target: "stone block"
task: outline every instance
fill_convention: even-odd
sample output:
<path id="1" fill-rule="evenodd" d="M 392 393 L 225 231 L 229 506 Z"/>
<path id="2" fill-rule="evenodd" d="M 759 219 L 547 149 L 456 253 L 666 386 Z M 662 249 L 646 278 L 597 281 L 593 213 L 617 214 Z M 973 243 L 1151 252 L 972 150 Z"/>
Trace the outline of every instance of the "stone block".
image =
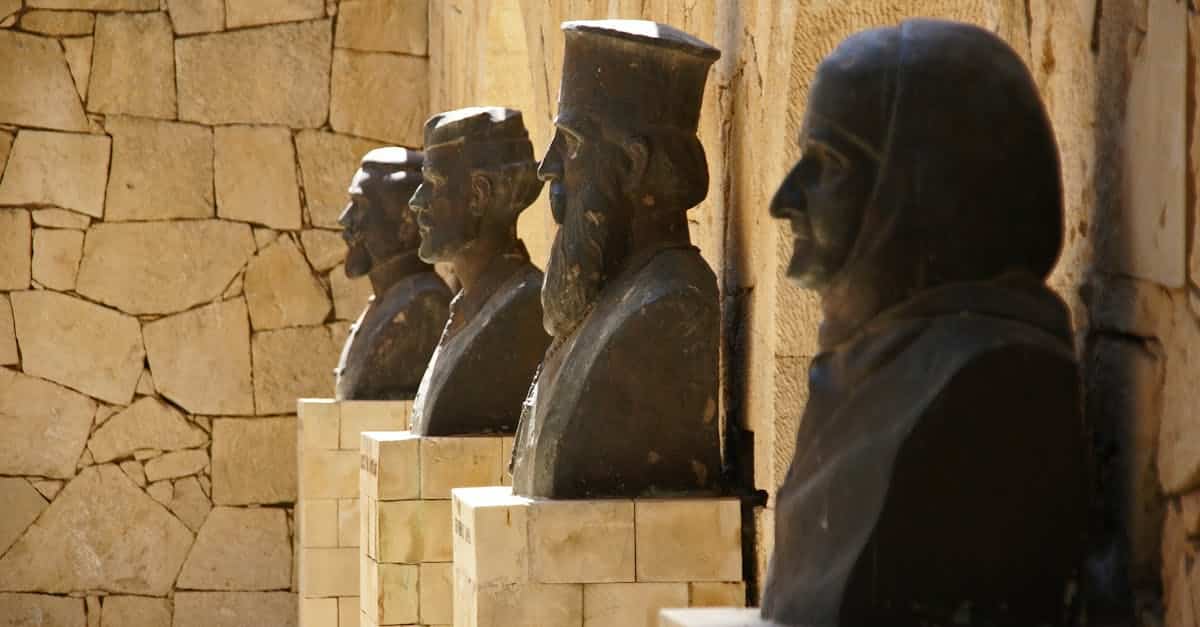
<path id="1" fill-rule="evenodd" d="M 634 504 L 632 500 L 596 500 L 556 501 L 550 500 L 536 503 L 529 508 L 528 521 L 530 579 L 537 583 L 590 583 L 635 581 Z"/>
<path id="2" fill-rule="evenodd" d="M 364 432 L 361 436 L 362 461 L 360 475 L 362 498 L 381 500 L 420 499 L 420 438 L 407 431 Z"/>
<path id="3" fill-rule="evenodd" d="M 215 181 L 218 215 L 223 218 L 261 224 L 280 229 L 299 229 L 301 225 L 301 212 L 296 171 L 295 153 L 290 132 L 284 127 L 226 126 L 215 128 Z"/>
<path id="4" fill-rule="evenodd" d="M 127 408 L 115 414 L 94 432 L 87 444 L 96 462 L 102 463 L 130 456 L 136 451 L 142 449 L 156 449 L 168 451 L 200 447 L 208 442 L 208 436 L 204 431 L 188 422 L 185 416 L 169 405 L 153 397 L 143 397 Z"/>
<path id="5" fill-rule="evenodd" d="M 637 582 L 691 581 L 738 581 L 742 579 L 741 516 L 739 500 L 732 498 L 710 499 L 648 499 L 636 501 Z"/>
<path id="6" fill-rule="evenodd" d="M 508 469 L 509 464 L 512 459 L 514 444 L 514 438 L 510 436 L 504 436 L 501 440 L 501 485 L 511 486 L 512 477 Z"/>
<path id="7" fill-rule="evenodd" d="M 1142 44 L 1130 51 L 1129 74 L 1123 129 L 1114 132 L 1123 147 L 1123 173 L 1125 210 L 1118 249 L 1109 255 L 1097 254 L 1097 263 L 1102 271 L 1146 279 L 1171 288 L 1183 287 L 1187 268 L 1185 188 L 1187 141 L 1186 105 L 1187 63 L 1187 9 L 1182 3 L 1150 2 L 1142 10 L 1147 23 Z"/>
<path id="8" fill-rule="evenodd" d="M 378 501 L 372 504 L 373 521 L 368 521 L 368 530 L 375 530 L 368 542 L 377 549 L 374 556 L 377 561 L 387 563 L 447 562 L 453 558 L 452 523 L 449 501 L 412 500 L 408 501 Z"/>
<path id="9" fill-rule="evenodd" d="M 360 523 L 359 498 L 351 499 L 339 499 L 337 506 L 337 518 L 338 530 L 337 545 L 343 547 L 359 547 Z"/>
<path id="10" fill-rule="evenodd" d="M 0 593 L 0 619 L 6 627 L 42 626 L 53 627 L 86 627 L 85 611 L 85 600 L 81 598 L 73 598 L 40 594 L 22 594 Z"/>
<path id="11" fill-rule="evenodd" d="M 1 177 L 6 167 L 13 140 L 14 140 L 14 133 L 7 130 L 0 129 L 0 175 Z"/>
<path id="12" fill-rule="evenodd" d="M 233 28 L 248 26 L 317 19 L 325 16 L 325 5 L 323 0 L 226 0 L 227 7 L 226 22 L 228 27 Z"/>
<path id="13" fill-rule="evenodd" d="M 428 55 L 428 5 L 424 0 L 343 0 L 338 10 L 335 46 L 363 51 L 392 52 L 420 56 Z"/>
<path id="14" fill-rule="evenodd" d="M 331 88 L 330 125 L 336 131 L 416 148 L 422 144 L 423 124 L 429 115 L 428 84 L 428 60 L 422 57 L 335 49 L 333 55 L 333 75 Z"/>
<path id="15" fill-rule="evenodd" d="M 218 220 L 173 221 L 96 224 L 88 231 L 76 289 L 82 295 L 132 314 L 167 314 L 179 312 L 217 299 L 239 273 L 256 250 L 250 228 L 246 225 Z M 136 256 L 128 253 L 132 250 L 140 251 Z M 195 413 L 222 413 L 199 411 Z"/>
<path id="16" fill-rule="evenodd" d="M 20 130 L 15 138 L 3 178 L 0 182 L 0 205 L 49 205 L 77 211 L 99 219 L 104 214 L 104 189 L 107 182 L 111 139 L 102 135 L 89 135 L 28 130 Z"/>
<path id="17" fill-rule="evenodd" d="M 456 620 L 477 627 L 539 627 L 545 625 L 553 625 L 557 627 L 583 627 L 583 584 L 527 584 L 516 585 L 496 585 L 474 588 L 474 596 L 467 608 L 467 615 L 461 618 L 457 616 L 459 604 L 456 603 Z"/>
<path id="18" fill-rule="evenodd" d="M 74 476 L 77 461 L 83 451 L 96 410 L 95 402 L 83 395 L 44 380 L 0 367 L 0 416 L 20 417 L 20 420 L 7 419 L 0 422 L 0 475 L 31 475 L 67 479 Z"/>
<path id="19" fill-rule="evenodd" d="M 164 12 L 100 14 L 96 19 L 94 51 L 87 105 L 88 111 L 109 114 L 123 114 L 154 118 L 171 119 L 176 118 L 176 99 L 174 38 L 169 18 Z"/>
<path id="20" fill-rule="evenodd" d="M 339 512 L 339 499 L 305 499 L 297 505 L 302 519 L 300 539 L 302 548 L 334 548 L 339 546 L 340 525 Z"/>
<path id="21" fill-rule="evenodd" d="M 350 278 L 345 275 L 344 264 L 340 264 L 330 272 L 329 277 L 332 296 L 334 303 L 335 317 L 340 320 L 356 320 L 366 307 L 372 297 L 373 293 L 371 284 L 367 277 Z"/>
<path id="22" fill-rule="evenodd" d="M 288 535 L 288 526 L 284 510 L 277 508 L 242 508 L 216 507 L 210 514 L 200 531 L 180 574 L 177 587 L 204 590 L 270 590 L 290 587 L 292 551 Z"/>
<path id="23" fill-rule="evenodd" d="M 192 533 L 179 521 L 143 492 L 115 464 L 86 467 L 70 482 L 17 543 L 0 560 L 0 589 L 22 591 L 36 590 L 54 593 L 93 590 L 163 597 L 170 591 L 193 539 Z M 79 560 L 80 555 L 91 556 L 86 560 Z"/>
<path id="24" fill-rule="evenodd" d="M 225 0 L 166 0 L 167 7 L 176 35 L 183 35 L 221 31 L 225 25 Z"/>
<path id="25" fill-rule="evenodd" d="M 204 470 L 209 464 L 208 451 L 201 449 L 190 449 L 167 453 L 149 460 L 145 465 L 146 478 L 151 482 L 163 479 L 170 479 L 189 476 L 197 474 Z"/>
<path id="26" fill-rule="evenodd" d="M 83 231 L 39 228 L 34 230 L 33 241 L 32 279 L 50 289 L 69 291 L 74 289 L 78 266 L 81 259 L 84 236 Z"/>
<path id="27" fill-rule="evenodd" d="M 199 477 L 191 476 L 174 481 L 172 497 L 163 504 L 193 531 L 199 531 L 206 520 L 212 508 L 212 504 L 207 495 L 207 490 L 202 483 L 206 479 L 203 475 Z"/>
<path id="28" fill-rule="evenodd" d="M 19 355 L 10 300 L 7 294 L 0 293 L 0 365 L 16 365 L 19 361 Z"/>
<path id="29" fill-rule="evenodd" d="M 359 592 L 359 558 L 358 549 L 353 547 L 340 548 L 301 548 L 301 559 L 300 592 L 305 598 L 320 597 L 358 596 Z"/>
<path id="30" fill-rule="evenodd" d="M 224 505 L 273 504 L 295 502 L 297 495 L 297 430 L 295 417 L 276 418 L 218 419 L 213 421 L 212 470 L 213 502 Z"/>
<path id="31" fill-rule="evenodd" d="M 324 123 L 328 113 L 332 38 L 330 20 L 320 20 L 184 38 L 176 42 L 176 52 L 180 119 L 216 125 L 238 123 L 279 124 L 294 128 L 316 128 Z M 227 21 L 231 26 L 234 7 L 227 7 Z"/>
<path id="32" fill-rule="evenodd" d="M 659 611 L 666 608 L 687 606 L 688 600 L 688 585 L 684 583 L 613 583 L 609 584 L 587 584 L 583 586 L 584 627 L 656 627 Z"/>
<path id="33" fill-rule="evenodd" d="M 331 308 L 329 296 L 314 276 L 299 249 L 289 237 L 280 237 L 251 260 L 244 275 L 244 288 L 252 326 L 256 330 L 262 330 L 322 324 Z"/>
<path id="34" fill-rule="evenodd" d="M 172 218 L 204 218 L 213 216 L 214 141 L 212 130 L 199 125 L 158 120 L 114 116 L 105 120 L 105 128 L 113 137 L 112 171 L 107 190 L 106 219 L 112 221 L 157 220 Z"/>
<path id="35" fill-rule="evenodd" d="M 362 559 L 362 595 L 360 601 L 362 612 L 370 622 L 380 625 L 400 625 L 417 623 L 419 613 L 419 569 L 417 565 L 405 564 L 381 564 L 368 559 Z"/>
<path id="36" fill-rule="evenodd" d="M 35 36 L 8 30 L 0 30 L 0 123 L 70 131 L 87 132 L 89 125 L 62 50 L 54 39 Z"/>
<path id="37" fill-rule="evenodd" d="M 454 531 L 453 550 L 455 567 L 476 586 L 487 587 L 502 584 L 528 584 L 529 550 L 527 528 L 529 506 L 533 500 L 513 495 L 510 487 L 486 487 L 481 488 L 459 488 L 454 490 L 452 507 Z"/>
<path id="38" fill-rule="evenodd" d="M 13 477 L 0 477 L 0 509 L 6 513 L 0 519 L 0 555 L 7 551 L 42 512 L 46 508 L 48 503 L 30 483 L 23 478 Z"/>
<path id="39" fill-rule="evenodd" d="M 91 35 L 95 24 L 95 15 L 87 12 L 73 11 L 51 11 L 34 9 L 27 12 L 20 18 L 20 25 L 23 30 L 54 36 L 74 36 Z"/>
<path id="40" fill-rule="evenodd" d="M 303 450 L 316 449 L 338 449 L 339 443 L 340 403 L 332 399 L 307 398 L 298 400 L 297 405 L 300 435 L 300 445 Z"/>
<path id="41" fill-rule="evenodd" d="M 62 209 L 52 208 L 45 209 L 36 209 L 31 212 L 33 222 L 36 226 L 55 228 L 84 230 L 88 228 L 92 219 L 85 215 Z"/>
<path id="42" fill-rule="evenodd" d="M 139 322 L 134 318 L 81 299 L 49 291 L 28 291 L 11 294 L 16 331 L 23 361 L 23 370 L 28 374 L 60 383 L 111 403 L 128 404 L 132 399 L 145 355 Z"/>
<path id="43" fill-rule="evenodd" d="M 312 226 L 325 228 L 340 229 L 337 219 L 348 202 L 347 188 L 363 156 L 372 149 L 380 147 L 383 143 L 321 131 L 303 130 L 296 134 L 295 140 L 305 193 L 306 206 Z"/>
<path id="44" fill-rule="evenodd" d="M 159 9 L 159 3 L 155 0 L 27 0 L 26 5 L 32 8 L 37 8 L 67 10 L 83 10 L 108 12 L 129 11 L 133 12 L 144 11 L 155 11 Z"/>
<path id="45" fill-rule="evenodd" d="M 359 597 L 340 597 L 337 599 L 338 609 L 338 627 L 359 627 L 361 614 Z"/>
<path id="46" fill-rule="evenodd" d="M 113 595 L 105 597 L 101 617 L 101 627 L 171 627 L 172 617 L 170 600 L 158 598 Z"/>
<path id="47" fill-rule="evenodd" d="M 338 627 L 338 598 L 306 598 L 302 597 L 300 600 L 299 615 L 301 627 Z"/>
<path id="48" fill-rule="evenodd" d="M 298 398 L 328 395 L 332 391 L 334 380 L 332 372 L 338 361 L 339 347 L 333 346 L 328 329 L 322 326 L 272 330 L 255 333 L 252 343 L 254 374 L 255 409 L 257 414 L 278 414 L 288 412 Z M 303 359 L 297 359 L 297 355 L 303 355 Z"/>
<path id="49" fill-rule="evenodd" d="M 762 619 L 758 609 L 716 608 L 704 608 L 702 609 L 664 609 L 660 614 L 658 627 L 778 627 L 773 623 Z"/>
<path id="50" fill-rule="evenodd" d="M 743 607 L 745 603 L 746 592 L 744 582 L 697 582 L 689 584 L 689 607 Z"/>
<path id="51" fill-rule="evenodd" d="M 449 499 L 451 489 L 465 487 L 499 486 L 502 465 L 500 457 L 500 438 L 486 437 L 428 437 L 420 439 L 421 479 L 421 499 Z"/>
<path id="52" fill-rule="evenodd" d="M 138 395 L 144 395 L 148 396 L 156 393 L 156 389 L 154 386 L 152 375 L 148 369 L 144 369 L 135 388 L 135 393 Z"/>
<path id="53" fill-rule="evenodd" d="M 320 229 L 307 229 L 301 232 L 301 242 L 307 257 L 314 270 L 321 272 L 327 271 L 344 261 L 347 251 L 347 247 L 339 232 Z"/>
<path id="54" fill-rule="evenodd" d="M 8 28 L 16 24 L 16 12 L 22 8 L 23 0 L 0 0 L 0 28 Z"/>
<path id="55" fill-rule="evenodd" d="M 81 100 L 86 101 L 89 86 L 94 42 L 94 37 L 65 38 L 61 40 L 71 75 Z"/>
<path id="56" fill-rule="evenodd" d="M 453 563 L 423 563 L 418 566 L 420 570 L 419 579 L 419 619 L 422 624 L 429 625 L 449 625 L 453 623 Z"/>
<path id="57" fill-rule="evenodd" d="M 297 595 L 289 592 L 192 592 L 180 591 L 175 594 L 174 604 L 175 608 L 173 627 L 247 627 L 247 617 L 254 617 L 252 624 L 275 627 L 296 627 L 298 608 Z"/>
<path id="58" fill-rule="evenodd" d="M 300 464 L 300 499 L 305 500 L 312 498 L 326 498 L 331 499 L 356 498 L 358 494 L 358 480 L 359 454 L 354 451 L 332 450 L 305 450 L 302 454 Z"/>
<path id="59" fill-rule="evenodd" d="M 158 391 L 190 412 L 209 415 L 248 414 L 253 412 L 250 376 L 250 337 L 246 306 L 240 298 L 210 305 L 147 323 L 143 330 L 149 363 Z"/>
<path id="60" fill-rule="evenodd" d="M 412 401 L 341 401 L 340 449 L 356 449 L 362 445 L 362 432 L 385 431 L 396 431 L 406 429 L 410 420 Z"/>
<path id="61" fill-rule="evenodd" d="M 30 287 L 32 260 L 32 233 L 29 211 L 22 209 L 0 209 L 0 289 L 9 290 L 24 290 Z"/>

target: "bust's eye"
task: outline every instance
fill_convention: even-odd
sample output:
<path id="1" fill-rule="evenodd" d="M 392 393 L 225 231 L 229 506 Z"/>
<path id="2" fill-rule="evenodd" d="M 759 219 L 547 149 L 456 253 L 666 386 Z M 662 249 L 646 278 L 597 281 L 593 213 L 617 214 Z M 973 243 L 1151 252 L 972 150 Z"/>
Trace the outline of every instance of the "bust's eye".
<path id="1" fill-rule="evenodd" d="M 582 142 L 577 136 L 569 132 L 563 132 L 564 141 L 564 145 L 567 157 L 572 159 L 577 156 Z"/>
<path id="2" fill-rule="evenodd" d="M 804 158 L 811 160 L 815 176 L 823 182 L 833 181 L 842 177 L 848 168 L 848 162 L 842 154 L 825 143 L 819 142 L 810 142 L 804 149 Z"/>

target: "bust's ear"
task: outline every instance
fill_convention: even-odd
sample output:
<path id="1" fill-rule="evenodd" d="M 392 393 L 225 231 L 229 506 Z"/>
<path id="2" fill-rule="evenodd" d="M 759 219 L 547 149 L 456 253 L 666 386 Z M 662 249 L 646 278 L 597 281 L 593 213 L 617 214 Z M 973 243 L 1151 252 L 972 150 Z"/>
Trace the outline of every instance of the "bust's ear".
<path id="1" fill-rule="evenodd" d="M 629 193 L 642 188 L 647 171 L 649 158 L 649 143 L 644 137 L 634 136 L 622 141 L 622 147 L 629 161 L 629 168 L 626 179 L 625 191 Z"/>
<path id="2" fill-rule="evenodd" d="M 470 186 L 469 210 L 475 217 L 481 217 L 492 203 L 494 199 L 495 190 L 491 178 L 484 173 L 477 171 L 473 171 L 470 176 Z"/>

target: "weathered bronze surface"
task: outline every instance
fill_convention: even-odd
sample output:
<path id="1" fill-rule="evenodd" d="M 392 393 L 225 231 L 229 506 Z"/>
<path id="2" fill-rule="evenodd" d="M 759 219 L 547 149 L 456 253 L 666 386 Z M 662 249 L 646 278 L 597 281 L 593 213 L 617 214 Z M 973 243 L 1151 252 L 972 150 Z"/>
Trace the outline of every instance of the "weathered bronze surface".
<path id="1" fill-rule="evenodd" d="M 998 37 L 972 25 L 918 20 L 852 35 L 822 62 L 816 74 L 800 140 L 802 157 L 780 187 L 770 213 L 791 222 L 795 242 L 789 275 L 821 295 L 825 317 L 809 376 L 809 399 L 798 431 L 795 457 L 777 497 L 775 550 L 763 600 L 763 617 L 788 625 L 1021 625 L 1064 624 L 1072 577 L 1082 558 L 1086 503 L 1086 465 L 1079 378 L 1068 310 L 1044 283 L 1059 254 L 1063 236 L 1062 188 L 1055 139 L 1034 83 L 1018 56 Z"/>
<path id="2" fill-rule="evenodd" d="M 462 288 L 450 305 L 450 318 L 425 373 L 414 403 L 412 430 L 419 435 L 439 436 L 514 432 L 525 395 L 550 340 L 542 326 L 542 311 L 539 295 L 543 278 L 515 233 L 518 215 L 536 199 L 543 185 L 536 175 L 537 165 L 520 112 L 511 109 L 473 107 L 432 116 L 425 126 L 425 157 L 422 182 L 410 201 L 422 235 L 420 255 L 425 262 L 450 262 Z"/>
<path id="3" fill-rule="evenodd" d="M 707 71 L 720 52 L 698 39 L 665 25 L 642 21 L 565 22 L 565 52 L 556 131 L 538 174 L 549 183 L 551 208 L 558 227 L 542 291 L 545 328 L 555 337 L 526 403 L 513 457 L 514 492 L 524 496 L 556 498 L 624 497 L 654 494 L 693 494 L 716 490 L 720 477 L 717 401 L 718 296 L 715 276 L 690 240 L 685 212 L 706 197 L 709 177 L 704 152 L 696 134 Z"/>
<path id="4" fill-rule="evenodd" d="M 349 188 L 350 202 L 339 219 L 348 248 L 345 269 L 347 277 L 368 276 L 375 294 L 352 328 L 345 344 L 336 371 L 336 398 L 344 400 L 391 400 L 412 399 L 447 318 L 450 291 L 431 266 L 418 258 L 419 233 L 407 201 L 420 182 L 421 153 L 397 147 L 375 149 L 364 156 Z"/>

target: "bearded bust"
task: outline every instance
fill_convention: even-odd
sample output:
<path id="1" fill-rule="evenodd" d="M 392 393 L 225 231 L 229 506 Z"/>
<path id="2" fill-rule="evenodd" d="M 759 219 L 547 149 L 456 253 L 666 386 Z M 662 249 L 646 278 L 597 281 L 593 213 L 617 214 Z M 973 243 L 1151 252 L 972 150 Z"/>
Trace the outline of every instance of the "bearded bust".
<path id="1" fill-rule="evenodd" d="M 420 257 L 425 261 L 450 263 L 462 288 L 450 303 L 449 319 L 423 377 L 413 406 L 412 431 L 420 435 L 438 436 L 512 433 L 516 428 L 525 394 L 550 340 L 542 326 L 542 309 L 539 296 L 543 277 L 516 233 L 517 218 L 541 192 L 531 145 L 520 111 L 494 107 L 473 107 L 434 115 L 425 126 L 425 154 L 422 181 L 409 203 L 421 233 Z"/>
<path id="2" fill-rule="evenodd" d="M 712 493 L 719 483 L 720 465 L 717 406 L 718 292 L 714 274 L 690 241 L 686 213 L 707 194 L 708 176 L 704 152 L 696 134 L 707 71 L 720 52 L 696 38 L 665 25 L 642 21 L 603 20 L 564 23 L 565 53 L 556 130 L 538 173 L 549 185 L 551 210 L 558 226 L 541 294 L 546 329 L 554 338 L 529 396 L 516 440 L 513 463 L 514 493 L 524 496 L 564 499 Z"/>
<path id="3" fill-rule="evenodd" d="M 421 153 L 398 147 L 374 149 L 365 155 L 349 187 L 350 201 L 339 219 L 348 248 L 344 271 L 349 278 L 368 276 L 374 293 L 364 311 L 352 326 L 336 370 L 336 398 L 340 400 L 403 400 L 412 399 L 447 318 L 450 290 L 431 266 L 418 257 L 419 233 L 407 201 L 420 182 Z"/>
<path id="4" fill-rule="evenodd" d="M 1018 55 L 996 35 L 974 26 L 933 20 L 914 20 L 848 37 L 819 65 L 799 137 L 801 156 L 770 205 L 772 216 L 790 223 L 794 248 L 788 275 L 821 297 L 824 319 L 809 373 L 809 398 L 799 425 L 794 458 L 775 499 L 775 550 L 764 590 L 762 616 L 779 624 L 818 627 L 878 625 L 970 625 L 1022 627 L 1069 624 L 1087 527 L 1087 465 L 1079 370 L 1068 308 L 1045 283 L 1063 246 L 1063 200 L 1057 146 L 1034 82 Z"/>

